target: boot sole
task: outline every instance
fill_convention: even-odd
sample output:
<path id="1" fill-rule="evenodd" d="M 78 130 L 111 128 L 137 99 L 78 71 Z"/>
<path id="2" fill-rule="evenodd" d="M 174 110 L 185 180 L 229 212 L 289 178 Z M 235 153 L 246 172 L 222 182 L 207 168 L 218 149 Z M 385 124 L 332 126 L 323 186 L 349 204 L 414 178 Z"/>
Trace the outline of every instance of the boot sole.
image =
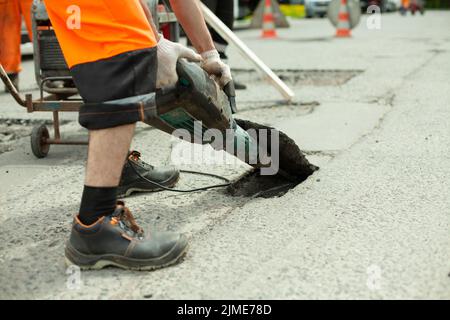
<path id="1" fill-rule="evenodd" d="M 127 270 L 142 271 L 150 271 L 170 266 L 179 262 L 185 255 L 189 247 L 187 237 L 183 235 L 181 235 L 179 240 L 170 251 L 161 257 L 150 259 L 132 259 L 117 255 L 86 255 L 79 252 L 68 243 L 67 244 L 65 250 L 65 256 L 66 266 L 76 265 L 82 270 L 98 270 L 110 266 L 116 267 Z"/>
<path id="2" fill-rule="evenodd" d="M 156 185 L 152 188 L 137 187 L 133 187 L 130 185 L 127 187 L 121 187 L 119 186 L 118 196 L 116 197 L 121 198 L 129 197 L 132 193 L 141 192 L 139 193 L 150 192 L 155 192 L 164 190 Z M 168 188 L 173 188 L 178 182 L 180 178 L 180 175 L 178 174 L 160 183 L 158 183 Z M 127 190 L 125 191 L 122 190 Z"/>

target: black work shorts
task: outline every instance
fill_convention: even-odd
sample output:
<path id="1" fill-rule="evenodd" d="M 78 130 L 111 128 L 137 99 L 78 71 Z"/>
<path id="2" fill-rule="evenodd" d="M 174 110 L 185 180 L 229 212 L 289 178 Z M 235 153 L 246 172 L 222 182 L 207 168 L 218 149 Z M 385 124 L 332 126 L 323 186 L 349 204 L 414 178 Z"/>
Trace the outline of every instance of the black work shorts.
<path id="1" fill-rule="evenodd" d="M 117 105 L 108 112 L 108 108 L 105 108 L 105 102 L 149 94 L 156 91 L 157 61 L 157 47 L 127 52 L 105 59 L 73 66 L 70 70 L 79 92 L 85 103 L 81 108 L 79 119 L 81 125 L 89 129 L 103 129 L 137 122 L 142 120 L 142 111 L 139 104 L 124 104 L 123 107 Z"/>

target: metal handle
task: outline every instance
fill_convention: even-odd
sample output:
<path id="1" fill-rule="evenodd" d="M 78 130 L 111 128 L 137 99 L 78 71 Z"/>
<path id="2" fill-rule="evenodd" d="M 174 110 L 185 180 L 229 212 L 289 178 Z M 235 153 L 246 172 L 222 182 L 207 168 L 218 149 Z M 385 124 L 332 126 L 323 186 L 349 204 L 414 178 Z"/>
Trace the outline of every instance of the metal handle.
<path id="1" fill-rule="evenodd" d="M 235 100 L 236 95 L 235 92 L 235 88 L 234 81 L 232 80 L 226 84 L 223 89 L 224 92 L 227 96 L 229 100 L 231 109 L 233 114 L 237 113 L 236 98 Z"/>
<path id="2" fill-rule="evenodd" d="M 7 74 L 2 65 L 1 63 L 0 66 L 0 77 L 8 90 L 13 97 L 20 106 L 26 107 L 26 106 L 25 98 L 24 100 L 9 78 Z"/>

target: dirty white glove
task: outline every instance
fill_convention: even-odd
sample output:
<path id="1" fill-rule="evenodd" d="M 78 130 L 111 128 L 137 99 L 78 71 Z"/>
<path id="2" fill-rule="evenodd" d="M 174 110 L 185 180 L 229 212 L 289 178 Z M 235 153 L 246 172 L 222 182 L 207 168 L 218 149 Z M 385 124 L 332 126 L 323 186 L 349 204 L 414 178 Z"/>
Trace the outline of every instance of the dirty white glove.
<path id="1" fill-rule="evenodd" d="M 202 60 L 201 56 L 192 50 L 178 43 L 173 42 L 165 39 L 161 33 L 160 38 L 157 45 L 157 55 L 158 63 L 157 76 L 156 87 L 159 88 L 174 84 L 178 81 L 178 76 L 176 70 L 176 66 L 178 59 L 185 58 L 191 61 L 198 62 Z"/>
<path id="2" fill-rule="evenodd" d="M 203 59 L 201 63 L 201 67 L 209 74 L 212 75 L 222 88 L 229 83 L 232 79 L 231 72 L 229 66 L 222 61 L 221 62 L 220 56 L 217 50 L 212 50 L 201 53 L 201 56 Z"/>

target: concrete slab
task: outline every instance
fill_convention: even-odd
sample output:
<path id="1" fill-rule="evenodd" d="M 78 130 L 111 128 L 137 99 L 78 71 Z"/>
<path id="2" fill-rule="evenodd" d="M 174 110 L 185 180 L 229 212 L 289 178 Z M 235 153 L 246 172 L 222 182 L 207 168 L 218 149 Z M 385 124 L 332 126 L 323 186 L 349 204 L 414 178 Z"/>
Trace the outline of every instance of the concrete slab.
<path id="1" fill-rule="evenodd" d="M 363 136 L 369 133 L 378 125 L 380 120 L 389 109 L 389 107 L 384 105 L 380 105 L 357 103 L 349 103 L 341 102 L 339 103 L 331 103 L 321 104 L 313 113 L 297 118 L 287 119 L 274 123 L 274 126 L 282 131 L 295 140 L 304 150 L 313 151 L 337 151 L 347 149 L 356 142 Z"/>

